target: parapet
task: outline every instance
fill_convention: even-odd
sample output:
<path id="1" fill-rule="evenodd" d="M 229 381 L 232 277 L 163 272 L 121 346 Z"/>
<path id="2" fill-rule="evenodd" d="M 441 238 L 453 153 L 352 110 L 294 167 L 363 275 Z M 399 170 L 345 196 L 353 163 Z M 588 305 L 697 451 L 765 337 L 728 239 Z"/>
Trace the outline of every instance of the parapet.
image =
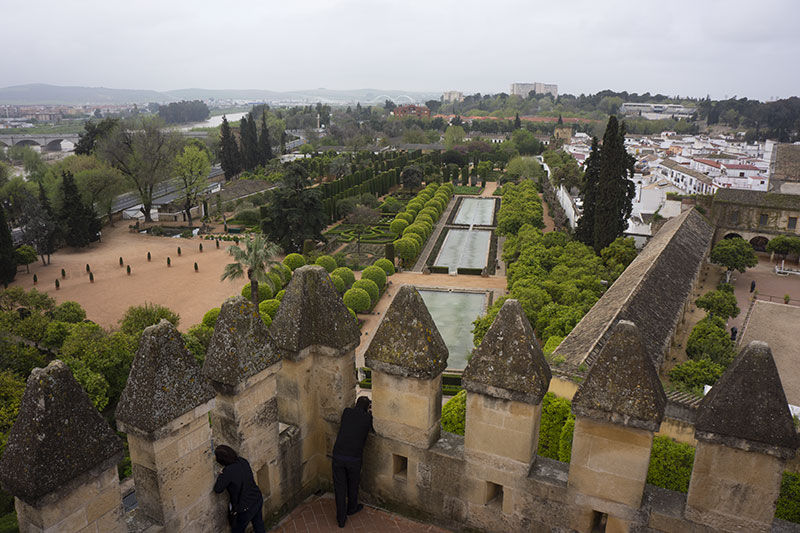
<path id="1" fill-rule="evenodd" d="M 504 303 L 492 325 L 486 333 L 480 346 L 476 348 L 463 373 L 462 379 L 463 387 L 470 392 L 475 392 L 498 398 L 522 402 L 536 405 L 540 403 L 549 386 L 552 375 L 549 367 L 538 344 L 531 326 L 518 301 L 511 298 Z"/>
<path id="2" fill-rule="evenodd" d="M 700 440 L 749 451 L 756 451 L 785 459 L 793 457 L 798 443 L 793 421 L 771 350 L 766 342 L 752 341 L 742 351 L 701 402 L 695 426 L 695 437 Z"/>
<path id="3" fill-rule="evenodd" d="M 413 286 L 403 285 L 398 291 L 373 337 L 372 341 L 365 353 L 366 366 L 393 375 L 423 379 L 433 378 L 445 370 L 447 365 L 448 350 L 422 298 Z"/>
<path id="4" fill-rule="evenodd" d="M 221 308 L 203 366 L 202 373 L 217 386 L 221 385 L 232 390 L 245 383 L 247 379 L 282 360 L 267 327 L 261 318 L 258 310 L 253 303 L 241 296 L 236 296 L 225 301 Z"/>
<path id="5" fill-rule="evenodd" d="M 355 348 L 360 340 L 360 331 L 324 268 L 314 265 L 306 265 L 295 270 L 277 313 L 270 328 L 270 332 L 282 356 L 291 360 L 299 359 L 303 350 L 312 346 L 323 346 L 337 350 L 341 354 Z"/>
<path id="6" fill-rule="evenodd" d="M 591 368 L 584 383 L 579 387 L 573 399 L 572 410 L 574 414 L 597 420 L 657 432 L 662 420 L 666 404 L 666 397 L 652 359 L 646 352 L 636 325 L 629 321 L 619 321 Z"/>
<path id="7" fill-rule="evenodd" d="M 124 431 L 135 430 L 146 438 L 150 438 L 154 432 L 176 419 L 181 415 L 214 398 L 214 391 L 206 379 L 201 375 L 200 367 L 184 345 L 181 335 L 171 323 L 162 319 L 160 323 L 145 329 L 125 387 L 116 410 L 117 421 L 125 426 Z"/>
<path id="8" fill-rule="evenodd" d="M 93 405 L 84 391 L 63 362 L 55 360 L 45 368 L 35 368 L 28 378 L 16 421 L 10 433 L 0 466 L 0 481 L 4 489 L 33 506 L 37 500 L 57 489 L 79 479 L 91 471 L 98 472 L 112 467 L 122 459 L 123 448 L 119 438 Z"/>

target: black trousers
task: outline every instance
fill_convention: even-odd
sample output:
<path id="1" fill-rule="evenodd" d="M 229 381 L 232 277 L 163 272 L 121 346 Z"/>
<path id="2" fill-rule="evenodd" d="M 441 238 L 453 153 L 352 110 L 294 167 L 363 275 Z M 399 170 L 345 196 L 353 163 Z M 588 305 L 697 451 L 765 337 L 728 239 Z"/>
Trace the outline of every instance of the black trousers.
<path id="1" fill-rule="evenodd" d="M 335 496 L 337 516 L 337 522 L 342 525 L 345 521 L 348 513 L 355 512 L 358 505 L 358 492 L 360 480 L 360 472 L 362 464 L 361 460 L 342 460 L 333 458 L 332 465 L 333 481 Z"/>
<path id="2" fill-rule="evenodd" d="M 248 524 L 252 523 L 254 533 L 265 533 L 265 526 L 262 515 L 263 501 L 257 505 L 250 508 L 246 511 L 238 513 L 231 526 L 231 533 L 244 533 Z"/>

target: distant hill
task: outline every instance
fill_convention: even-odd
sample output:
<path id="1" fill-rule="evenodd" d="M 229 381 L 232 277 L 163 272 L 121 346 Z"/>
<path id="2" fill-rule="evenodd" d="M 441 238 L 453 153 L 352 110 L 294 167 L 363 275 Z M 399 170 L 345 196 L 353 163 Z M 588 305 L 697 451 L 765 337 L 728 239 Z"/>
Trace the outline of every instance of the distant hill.
<path id="1" fill-rule="evenodd" d="M 0 104 L 32 105 L 37 104 L 63 105 L 100 104 L 112 105 L 117 104 L 157 102 L 172 101 L 168 95 L 156 91 L 148 90 L 114 89 L 99 87 L 58 86 L 43 84 L 28 84 L 15 86 L 0 88 Z"/>
<path id="2" fill-rule="evenodd" d="M 305 90 L 280 92 L 258 89 L 213 89 L 191 88 L 160 92 L 149 90 L 114 89 L 99 87 L 58 86 L 43 84 L 29 84 L 0 88 L 0 104 L 32 105 L 39 104 L 62 105 L 147 103 L 151 102 L 166 103 L 172 101 L 202 99 L 259 101 L 273 103 L 311 103 L 322 102 L 332 104 L 346 104 L 358 102 L 365 104 L 380 104 L 389 97 L 399 104 L 438 99 L 442 92 L 417 92 L 397 90 L 370 89 L 338 90 L 321 88 Z"/>

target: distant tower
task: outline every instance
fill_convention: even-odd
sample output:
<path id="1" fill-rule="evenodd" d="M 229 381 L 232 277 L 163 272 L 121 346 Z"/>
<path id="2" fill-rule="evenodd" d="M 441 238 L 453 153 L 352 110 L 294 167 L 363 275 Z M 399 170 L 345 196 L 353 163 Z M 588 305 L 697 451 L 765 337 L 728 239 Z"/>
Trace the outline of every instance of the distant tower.
<path id="1" fill-rule="evenodd" d="M 317 129 L 320 129 L 320 113 L 318 113 L 317 116 Z"/>

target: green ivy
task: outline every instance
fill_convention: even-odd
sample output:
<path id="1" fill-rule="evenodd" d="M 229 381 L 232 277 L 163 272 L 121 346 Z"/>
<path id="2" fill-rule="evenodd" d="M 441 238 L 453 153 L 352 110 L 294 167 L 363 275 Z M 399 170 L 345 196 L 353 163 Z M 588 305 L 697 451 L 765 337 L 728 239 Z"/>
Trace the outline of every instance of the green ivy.
<path id="1" fill-rule="evenodd" d="M 664 488 L 684 493 L 688 492 L 689 483 L 694 462 L 695 449 L 690 445 L 676 442 L 669 438 L 656 436 L 653 442 L 647 478 L 647 483 Z"/>

